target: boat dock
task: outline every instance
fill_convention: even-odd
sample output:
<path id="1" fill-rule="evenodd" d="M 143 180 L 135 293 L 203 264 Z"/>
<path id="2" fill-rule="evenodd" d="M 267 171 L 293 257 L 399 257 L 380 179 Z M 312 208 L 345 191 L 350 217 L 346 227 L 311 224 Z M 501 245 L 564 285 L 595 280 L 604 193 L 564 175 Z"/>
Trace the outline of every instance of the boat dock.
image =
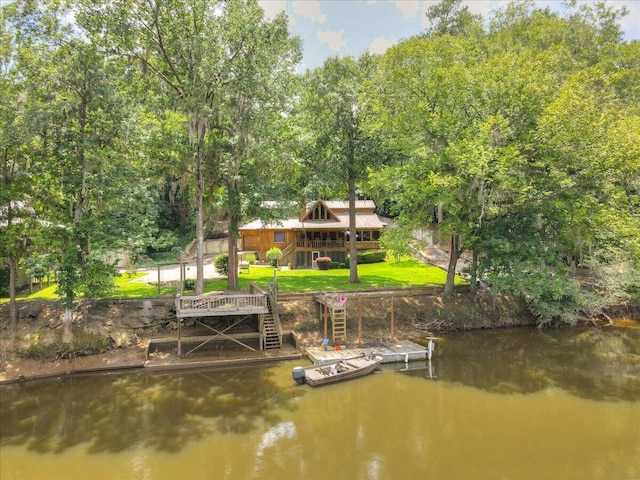
<path id="1" fill-rule="evenodd" d="M 334 360 L 346 359 L 351 357 L 376 353 L 383 357 L 382 363 L 392 363 L 403 362 L 405 363 L 418 360 L 425 360 L 430 358 L 430 354 L 433 350 L 418 344 L 409 340 L 403 340 L 393 343 L 386 343 L 374 346 L 335 349 L 335 347 L 307 347 L 306 351 L 311 361 L 315 364 L 319 364 Z"/>

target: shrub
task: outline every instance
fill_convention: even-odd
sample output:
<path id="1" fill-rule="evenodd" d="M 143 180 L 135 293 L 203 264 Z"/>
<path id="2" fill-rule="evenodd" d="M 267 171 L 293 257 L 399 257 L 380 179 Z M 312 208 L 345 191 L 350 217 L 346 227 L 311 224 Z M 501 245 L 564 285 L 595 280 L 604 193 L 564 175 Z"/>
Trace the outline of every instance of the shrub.
<path id="1" fill-rule="evenodd" d="M 331 258 L 329 257 L 318 257 L 316 260 L 317 265 L 320 270 L 327 270 L 329 269 L 332 262 Z"/>
<path id="2" fill-rule="evenodd" d="M 270 262 L 271 266 L 277 267 L 278 266 L 278 262 L 282 255 L 282 252 L 280 248 L 274 247 L 273 247 L 266 252 L 266 256 L 267 258 Z"/>
<path id="3" fill-rule="evenodd" d="M 252 265 L 256 263 L 256 255 L 252 253 L 250 253 L 245 256 L 245 260 L 250 264 Z"/>
<path id="4" fill-rule="evenodd" d="M 186 279 L 184 282 L 184 290 L 195 290 L 195 280 L 191 279 Z"/>
<path id="5" fill-rule="evenodd" d="M 377 263 L 385 261 L 386 257 L 386 251 L 382 250 L 368 250 L 370 251 L 358 252 L 357 257 L 357 263 L 362 264 Z M 345 263 L 348 267 L 349 264 L 349 255 L 346 256 Z"/>
<path id="6" fill-rule="evenodd" d="M 228 254 L 224 253 L 217 256 L 214 261 L 214 266 L 217 272 L 226 277 L 228 276 L 229 264 L 228 266 L 229 258 Z"/>

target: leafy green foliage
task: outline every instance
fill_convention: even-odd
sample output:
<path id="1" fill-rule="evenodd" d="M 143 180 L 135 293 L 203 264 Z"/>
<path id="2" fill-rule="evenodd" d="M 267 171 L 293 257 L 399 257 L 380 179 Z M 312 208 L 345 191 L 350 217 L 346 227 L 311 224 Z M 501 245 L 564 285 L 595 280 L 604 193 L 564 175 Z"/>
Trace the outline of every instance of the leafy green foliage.
<path id="1" fill-rule="evenodd" d="M 381 244 L 386 250 L 391 255 L 395 258 L 396 263 L 400 262 L 401 258 L 412 255 L 419 244 L 414 238 L 410 229 L 402 228 L 398 226 L 392 226 L 385 229 L 380 239 Z"/>
<path id="2" fill-rule="evenodd" d="M 477 274 L 494 289 L 524 296 L 541 323 L 588 318 L 598 311 L 593 295 L 580 289 L 574 272 L 588 265 L 605 264 L 625 271 L 637 269 L 639 262 L 640 216 L 638 205 L 640 158 L 637 141 L 630 140 L 628 131 L 637 137 L 639 112 L 637 98 L 637 70 L 638 46 L 621 44 L 618 21 L 623 12 L 601 4 L 562 16 L 526 3 L 514 3 L 490 16 L 488 32 L 455 0 L 445 0 L 427 11 L 433 26 L 426 37 L 408 39 L 388 50 L 368 88 L 374 116 L 368 118 L 366 129 L 405 157 L 399 162 L 372 173 L 369 185 L 380 199 L 394 199 L 400 212 L 399 221 L 407 224 L 436 223 L 439 235 L 450 236 L 449 280 L 455 276 L 454 262 L 462 250 L 472 251 L 478 263 Z M 629 289 L 605 281 L 614 297 Z M 630 264 L 608 253 L 629 251 Z"/>
<path id="3" fill-rule="evenodd" d="M 81 271 L 81 282 L 78 289 L 78 293 L 85 298 L 92 299 L 107 297 L 115 290 L 114 279 L 116 272 L 114 264 L 109 264 L 97 259 L 93 258 L 85 262 Z"/>
<path id="4" fill-rule="evenodd" d="M 22 260 L 21 265 L 24 269 L 26 274 L 40 281 L 46 276 L 48 275 L 54 265 L 52 255 L 48 254 L 38 255 L 40 254 L 35 254 Z"/>
<path id="5" fill-rule="evenodd" d="M 214 261 L 214 266 L 217 272 L 226 277 L 229 271 L 229 254 L 224 253 L 217 256 Z"/>
<path id="6" fill-rule="evenodd" d="M 282 257 L 282 252 L 280 248 L 276 247 L 273 247 L 267 251 L 265 255 L 270 262 L 271 265 L 277 267 L 279 259 Z"/>
<path id="7" fill-rule="evenodd" d="M 384 262 L 387 256 L 387 252 L 384 250 L 370 250 L 358 252 L 357 257 L 357 264 L 366 264 Z M 348 255 L 345 263 L 349 261 Z"/>

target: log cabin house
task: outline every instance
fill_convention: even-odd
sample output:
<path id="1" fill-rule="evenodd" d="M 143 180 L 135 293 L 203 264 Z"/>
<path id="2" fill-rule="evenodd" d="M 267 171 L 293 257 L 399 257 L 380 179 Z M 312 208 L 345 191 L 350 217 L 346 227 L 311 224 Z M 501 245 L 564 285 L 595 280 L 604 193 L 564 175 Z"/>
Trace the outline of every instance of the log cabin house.
<path id="1" fill-rule="evenodd" d="M 349 250 L 349 203 L 345 201 L 320 201 L 311 202 L 299 216 L 286 218 L 278 222 L 263 223 L 259 218 L 240 227 L 242 250 L 257 253 L 259 259 L 264 260 L 269 249 L 276 247 L 282 249 L 281 265 L 291 264 L 302 268 L 316 267 L 316 258 L 324 256 L 330 257 L 335 262 L 344 262 Z M 357 200 L 356 205 L 356 235 L 357 249 L 361 251 L 380 248 L 380 237 L 386 225 L 375 212 L 375 203 L 370 200 Z"/>

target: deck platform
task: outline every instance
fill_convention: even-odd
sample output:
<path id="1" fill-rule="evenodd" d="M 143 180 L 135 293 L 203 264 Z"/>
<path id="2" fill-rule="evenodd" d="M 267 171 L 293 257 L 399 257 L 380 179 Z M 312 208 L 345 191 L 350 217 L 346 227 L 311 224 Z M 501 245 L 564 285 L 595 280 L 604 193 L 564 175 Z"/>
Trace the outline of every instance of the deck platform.
<path id="1" fill-rule="evenodd" d="M 428 348 L 408 340 L 402 340 L 394 343 L 386 343 L 373 346 L 351 347 L 338 350 L 333 347 L 328 347 L 325 351 L 324 347 L 307 347 L 306 351 L 310 359 L 314 364 L 318 364 L 332 360 L 343 359 L 364 354 L 377 353 L 383 356 L 383 363 L 407 362 L 421 360 L 426 360 L 428 357 Z"/>

